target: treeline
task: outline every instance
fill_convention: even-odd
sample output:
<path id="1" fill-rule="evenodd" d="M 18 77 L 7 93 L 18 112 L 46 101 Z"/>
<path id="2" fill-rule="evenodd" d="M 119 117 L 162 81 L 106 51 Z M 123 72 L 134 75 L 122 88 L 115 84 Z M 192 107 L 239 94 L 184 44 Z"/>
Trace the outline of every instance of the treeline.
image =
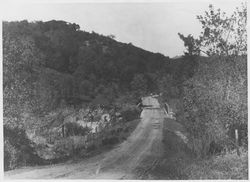
<path id="1" fill-rule="evenodd" d="M 4 106 L 10 104 L 18 110 L 23 109 L 29 109 L 33 111 L 41 112 L 55 108 L 64 100 L 69 103 L 77 104 L 77 100 L 93 100 L 101 95 L 112 101 L 117 96 L 132 91 L 136 94 L 143 94 L 159 90 L 156 80 L 168 74 L 170 75 L 179 74 L 179 67 L 175 62 L 160 54 L 154 54 L 136 47 L 130 44 L 119 43 L 111 38 L 93 33 L 81 31 L 78 25 L 60 21 L 53 21 L 46 22 L 30 22 L 25 21 L 17 22 L 3 22 L 3 54 L 4 58 L 3 62 L 4 76 L 3 84 L 4 88 Z M 5 107 L 5 115 L 9 107 Z M 21 108 L 20 105 L 27 105 Z"/>

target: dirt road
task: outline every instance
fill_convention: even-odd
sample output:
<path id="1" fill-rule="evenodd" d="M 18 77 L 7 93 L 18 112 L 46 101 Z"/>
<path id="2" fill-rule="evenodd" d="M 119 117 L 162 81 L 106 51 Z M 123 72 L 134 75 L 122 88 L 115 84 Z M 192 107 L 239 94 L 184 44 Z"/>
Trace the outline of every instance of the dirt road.
<path id="1" fill-rule="evenodd" d="M 142 117 L 141 121 L 128 139 L 110 151 L 88 159 L 79 161 L 78 163 L 66 163 L 55 165 L 35 167 L 31 167 L 10 171 L 5 173 L 5 179 L 13 178 L 14 179 L 18 178 L 23 179 L 40 179 L 63 178 L 76 179 L 74 178 L 83 179 L 138 179 L 148 171 L 154 168 L 160 160 L 163 154 L 162 139 L 162 130 L 164 114 L 159 105 L 158 100 L 152 97 L 145 97 L 142 102 L 152 106 L 143 109 L 141 117 Z"/>

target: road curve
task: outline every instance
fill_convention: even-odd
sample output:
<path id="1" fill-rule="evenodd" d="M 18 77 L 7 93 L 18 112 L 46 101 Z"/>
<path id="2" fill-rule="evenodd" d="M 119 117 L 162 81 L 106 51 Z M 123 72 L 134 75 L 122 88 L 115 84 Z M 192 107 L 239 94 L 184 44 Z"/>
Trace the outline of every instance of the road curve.
<path id="1" fill-rule="evenodd" d="M 77 163 L 66 163 L 54 165 L 35 167 L 30 167 L 4 172 L 5 179 L 52 179 L 57 178 L 80 179 L 137 179 L 149 170 L 154 167 L 161 158 L 163 154 L 162 141 L 162 130 L 164 113 L 161 109 L 157 99 L 152 97 L 143 97 L 143 102 L 152 107 L 143 108 L 141 121 L 129 137 L 122 143 L 110 151 L 88 159 L 83 160 Z"/>

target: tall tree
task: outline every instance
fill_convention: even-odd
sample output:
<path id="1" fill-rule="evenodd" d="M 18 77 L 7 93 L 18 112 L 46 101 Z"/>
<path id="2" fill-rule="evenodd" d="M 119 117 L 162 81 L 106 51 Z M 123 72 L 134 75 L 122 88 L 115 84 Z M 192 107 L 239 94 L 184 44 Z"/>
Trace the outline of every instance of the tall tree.
<path id="1" fill-rule="evenodd" d="M 144 76 L 143 74 L 136 74 L 133 79 L 131 83 L 131 88 L 134 92 L 136 97 L 140 97 L 144 95 L 147 91 L 147 81 Z"/>
<path id="2" fill-rule="evenodd" d="M 213 5 L 209 5 L 209 10 L 205 11 L 205 15 L 198 15 L 197 18 L 202 25 L 203 30 L 198 39 L 194 39 L 192 35 L 185 36 L 179 33 L 180 38 L 184 41 L 184 45 L 187 47 L 189 56 L 197 53 L 202 52 L 208 55 L 247 55 L 247 42 L 245 41 L 247 37 L 246 24 L 247 26 L 247 9 L 246 4 L 242 4 L 240 8 L 236 8 L 236 9 L 231 16 L 227 16 L 225 12 L 223 12 L 219 9 L 215 10 Z"/>

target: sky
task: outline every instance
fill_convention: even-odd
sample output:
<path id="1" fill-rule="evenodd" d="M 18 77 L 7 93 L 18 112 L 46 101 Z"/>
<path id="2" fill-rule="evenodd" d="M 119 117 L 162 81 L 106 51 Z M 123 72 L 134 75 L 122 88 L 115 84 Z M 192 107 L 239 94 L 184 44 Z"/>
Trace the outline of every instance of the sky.
<path id="1" fill-rule="evenodd" d="M 26 20 L 31 21 L 36 21 L 40 20 L 44 21 L 55 20 L 63 20 L 72 23 L 80 24 L 81 30 L 91 32 L 95 32 L 104 35 L 115 35 L 117 41 L 127 43 L 131 43 L 136 46 L 152 52 L 160 53 L 166 56 L 173 57 L 183 55 L 184 47 L 183 43 L 178 36 L 178 32 L 186 35 L 191 34 L 197 37 L 202 30 L 201 25 L 196 18 L 197 15 L 203 15 L 208 8 L 209 4 L 213 4 L 217 10 L 218 8 L 230 15 L 237 6 L 240 6 L 241 1 L 237 0 L 197 0 L 153 1 L 139 1 L 135 2 L 120 0 L 103 2 L 96 0 L 94 4 L 87 1 L 48 0 L 18 1 L 10 0 L 8 1 L 2 1 L 1 5 L 2 19 L 6 21 Z"/>

